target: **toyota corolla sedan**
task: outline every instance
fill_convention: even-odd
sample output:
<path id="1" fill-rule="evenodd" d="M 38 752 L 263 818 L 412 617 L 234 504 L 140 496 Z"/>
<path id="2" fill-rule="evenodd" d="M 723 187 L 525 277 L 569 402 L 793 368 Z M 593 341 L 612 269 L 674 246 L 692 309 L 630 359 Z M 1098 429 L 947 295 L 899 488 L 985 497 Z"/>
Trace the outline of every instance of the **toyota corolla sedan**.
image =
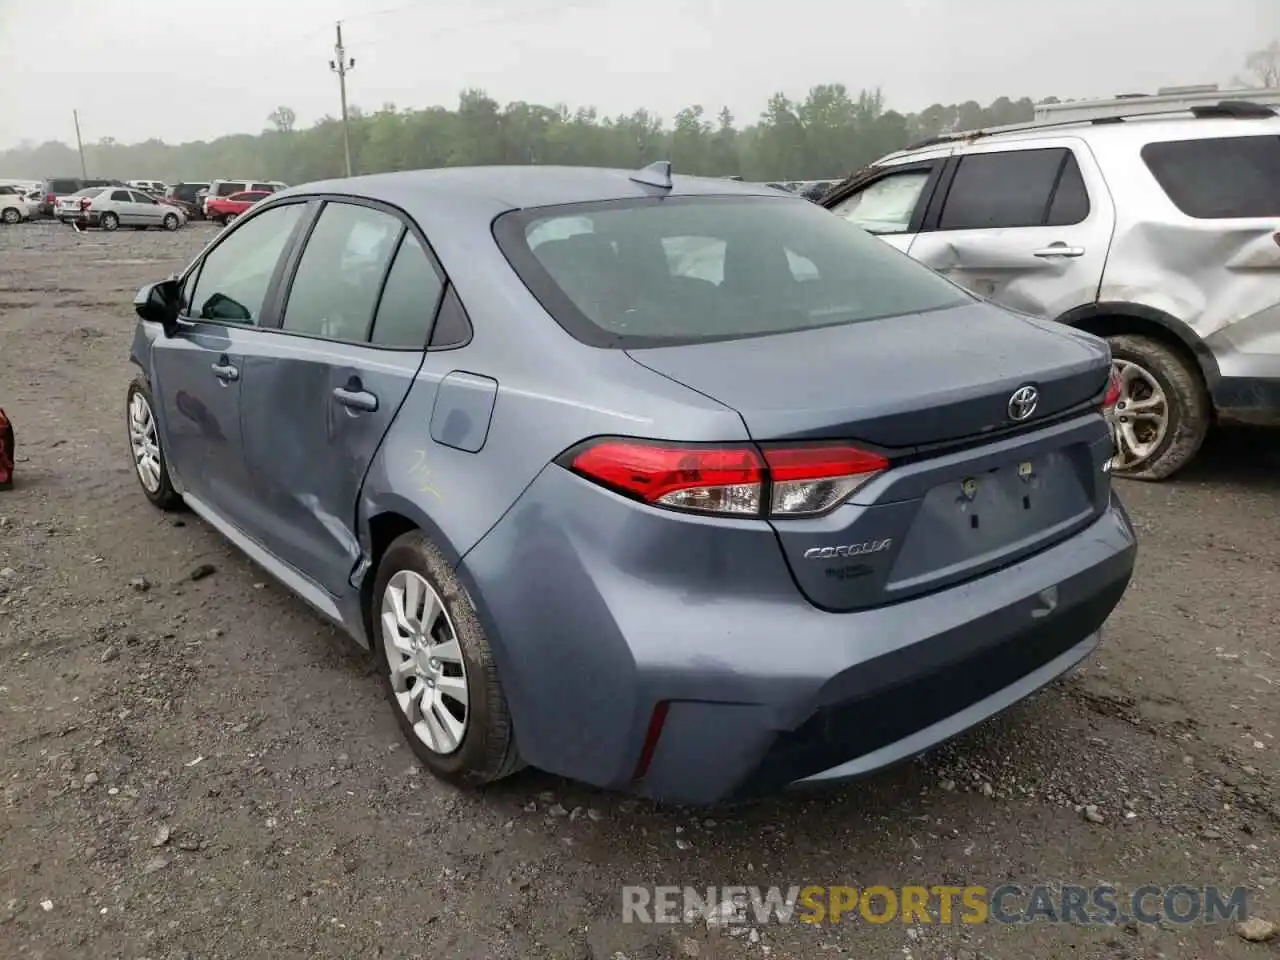
<path id="1" fill-rule="evenodd" d="M 221 233 L 181 275 L 139 291 L 126 422 L 142 493 L 162 510 L 187 506 L 376 657 L 395 716 L 421 762 L 442 779 L 479 786 L 530 765 L 582 781 L 671 801 L 704 803 L 853 778 L 924 751 L 1026 697 L 1089 655 L 1130 580 L 1136 535 L 1111 485 L 1107 411 L 1118 393 L 1101 339 L 992 307 L 814 203 L 757 184 L 675 176 L 661 163 L 637 172 L 543 167 L 424 170 L 314 183 L 269 196 Z"/>

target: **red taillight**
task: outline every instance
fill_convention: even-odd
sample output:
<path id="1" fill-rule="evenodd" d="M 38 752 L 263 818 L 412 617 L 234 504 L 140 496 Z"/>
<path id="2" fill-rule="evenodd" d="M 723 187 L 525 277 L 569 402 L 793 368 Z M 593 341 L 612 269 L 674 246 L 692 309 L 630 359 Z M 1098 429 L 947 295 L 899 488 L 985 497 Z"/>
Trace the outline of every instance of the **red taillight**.
<path id="1" fill-rule="evenodd" d="M 56 202 L 56 196 L 52 193 L 48 193 L 45 198 L 45 202 L 52 205 Z"/>
<path id="2" fill-rule="evenodd" d="M 81 199 L 79 205 L 81 210 L 87 210 L 90 206 L 92 201 L 91 198 L 86 197 Z"/>
<path id="3" fill-rule="evenodd" d="M 752 446 L 716 446 L 697 444 L 671 444 L 637 440 L 609 439 L 593 442 L 566 457 L 565 465 L 585 477 L 624 494 L 654 505 L 703 513 L 744 516 L 809 516 L 826 512 L 848 498 L 859 487 L 890 465 L 886 457 L 846 444 L 770 445 L 760 450 Z"/>
<path id="4" fill-rule="evenodd" d="M 1122 391 L 1122 382 L 1116 369 L 1112 366 L 1107 389 L 1103 402 L 1103 408 L 1105 412 L 1111 412 L 1119 401 Z"/>

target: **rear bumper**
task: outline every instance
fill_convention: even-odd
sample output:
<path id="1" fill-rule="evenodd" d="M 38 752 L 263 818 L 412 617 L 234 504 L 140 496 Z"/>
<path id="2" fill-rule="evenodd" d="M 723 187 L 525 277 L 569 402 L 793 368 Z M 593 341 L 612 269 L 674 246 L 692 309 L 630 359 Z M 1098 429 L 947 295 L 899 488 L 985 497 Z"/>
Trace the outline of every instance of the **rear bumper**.
<path id="1" fill-rule="evenodd" d="M 710 803 L 860 776 L 925 750 L 1020 700 L 1071 667 L 1097 645 L 1102 624 L 1123 596 L 1137 555 L 1133 530 L 1117 498 L 1092 526 L 1064 542 L 996 572 L 920 598 L 856 613 L 824 613 L 800 597 L 771 532 L 754 521 L 691 521 L 627 502 L 556 468 L 548 468 L 489 535 L 464 560 L 461 570 L 493 643 L 522 755 L 532 765 L 575 779 L 675 802 Z M 644 778 L 633 781 L 656 703 L 668 703 L 665 721 Z M 680 556 L 655 551 L 671 540 L 667 522 L 685 527 Z"/>

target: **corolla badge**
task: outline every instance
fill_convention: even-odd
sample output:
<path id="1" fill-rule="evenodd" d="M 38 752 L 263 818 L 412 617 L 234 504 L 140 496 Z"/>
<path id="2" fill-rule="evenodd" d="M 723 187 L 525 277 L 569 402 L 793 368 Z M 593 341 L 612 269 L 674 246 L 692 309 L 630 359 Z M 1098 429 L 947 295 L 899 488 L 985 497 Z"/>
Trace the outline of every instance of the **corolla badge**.
<path id="1" fill-rule="evenodd" d="M 1028 384 L 1017 389 L 1011 396 L 1008 402 L 1007 410 L 1009 418 L 1015 422 L 1024 421 L 1033 415 L 1038 405 L 1038 390 L 1033 386 Z"/>
<path id="2" fill-rule="evenodd" d="M 881 540 L 874 540 L 856 544 L 849 544 L 825 547 L 813 547 L 805 550 L 803 557 L 807 560 L 816 559 L 820 560 L 861 556 L 882 552 L 889 549 L 893 542 L 892 537 Z"/>

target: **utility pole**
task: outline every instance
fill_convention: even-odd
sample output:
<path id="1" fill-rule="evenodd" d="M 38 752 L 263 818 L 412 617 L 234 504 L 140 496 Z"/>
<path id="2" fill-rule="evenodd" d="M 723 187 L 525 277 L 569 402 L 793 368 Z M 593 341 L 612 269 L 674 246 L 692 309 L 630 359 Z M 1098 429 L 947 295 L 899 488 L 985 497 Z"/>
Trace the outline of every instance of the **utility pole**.
<path id="1" fill-rule="evenodd" d="M 82 176 L 83 179 L 87 179 L 87 168 L 84 149 L 82 141 L 80 127 L 78 119 L 78 110 L 73 110 L 73 118 L 80 161 Z"/>
<path id="2" fill-rule="evenodd" d="M 346 74 L 356 66 L 353 58 L 347 58 L 342 36 L 342 25 L 339 20 L 336 25 L 335 59 L 329 62 L 330 69 L 338 75 L 340 89 L 342 126 L 346 177 L 352 176 L 352 169 L 348 111 L 346 89 Z"/>

